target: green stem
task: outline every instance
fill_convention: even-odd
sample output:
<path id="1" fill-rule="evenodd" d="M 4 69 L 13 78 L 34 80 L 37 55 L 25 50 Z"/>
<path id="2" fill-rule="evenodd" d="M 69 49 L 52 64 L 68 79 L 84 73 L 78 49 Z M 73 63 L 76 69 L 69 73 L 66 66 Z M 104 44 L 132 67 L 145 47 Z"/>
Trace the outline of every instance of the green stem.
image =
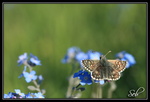
<path id="1" fill-rule="evenodd" d="M 102 85 L 98 84 L 97 89 L 98 87 L 97 92 L 97 98 L 102 98 Z"/>
<path id="2" fill-rule="evenodd" d="M 113 92 L 116 88 L 117 87 L 115 82 L 113 81 L 111 82 L 110 83 L 110 87 L 108 91 L 108 98 L 112 98 L 112 94 Z"/>
<path id="3" fill-rule="evenodd" d="M 78 88 L 81 84 L 80 83 L 75 87 Z"/>
<path id="4" fill-rule="evenodd" d="M 92 97 L 93 98 L 102 98 L 102 85 L 99 84 L 101 83 L 96 83 L 92 89 L 92 95 L 91 93 Z"/>
<path id="5" fill-rule="evenodd" d="M 76 62 L 73 63 L 72 61 L 72 68 L 70 76 L 71 75 L 72 75 L 76 69 Z"/>

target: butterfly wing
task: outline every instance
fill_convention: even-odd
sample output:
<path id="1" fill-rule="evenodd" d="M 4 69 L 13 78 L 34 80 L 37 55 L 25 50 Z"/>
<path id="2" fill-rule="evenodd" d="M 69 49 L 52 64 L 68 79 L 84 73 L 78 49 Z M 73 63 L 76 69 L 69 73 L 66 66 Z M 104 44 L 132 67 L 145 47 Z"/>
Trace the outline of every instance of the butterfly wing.
<path id="1" fill-rule="evenodd" d="M 82 64 L 85 68 L 87 70 L 90 72 L 91 72 L 91 77 L 95 80 L 104 80 L 104 75 L 105 77 L 104 73 L 104 69 L 103 71 L 104 67 L 101 65 L 100 60 L 82 60 Z"/>
<path id="2" fill-rule="evenodd" d="M 91 72 L 91 77 L 95 80 L 118 80 L 120 77 L 121 76 L 120 73 L 121 72 L 125 69 L 126 63 L 126 61 L 114 60 L 107 60 L 105 63 L 100 61 L 96 69 Z"/>
<path id="3" fill-rule="evenodd" d="M 82 64 L 85 68 L 87 70 L 90 72 L 91 72 L 91 77 L 95 80 L 118 80 L 120 77 L 120 72 L 121 72 L 125 69 L 127 61 L 126 63 L 126 61 L 116 60 L 108 60 L 104 63 L 105 62 L 101 62 L 101 60 L 82 60 Z"/>
<path id="4" fill-rule="evenodd" d="M 81 63 L 82 61 L 82 66 L 86 68 L 85 69 L 89 71 L 89 72 L 93 72 L 91 71 L 95 70 L 95 67 L 96 69 L 99 65 L 99 61 L 101 60 L 82 60 Z"/>
<path id="5" fill-rule="evenodd" d="M 113 69 L 119 71 L 117 72 L 121 72 L 124 71 L 126 67 L 127 61 L 115 60 L 108 60 L 108 62 L 112 63 L 112 67 Z"/>
<path id="6" fill-rule="evenodd" d="M 105 71 L 105 67 L 104 67 L 100 65 L 96 68 L 96 69 L 91 72 L 91 77 L 95 80 L 104 80 L 106 78 Z"/>
<path id="7" fill-rule="evenodd" d="M 127 62 L 126 61 L 116 60 L 108 60 L 108 62 L 109 62 L 113 65 L 111 65 L 113 70 L 111 74 L 109 75 L 111 75 L 111 79 L 114 80 L 118 80 L 120 78 L 121 74 L 120 73 L 125 70 Z"/>

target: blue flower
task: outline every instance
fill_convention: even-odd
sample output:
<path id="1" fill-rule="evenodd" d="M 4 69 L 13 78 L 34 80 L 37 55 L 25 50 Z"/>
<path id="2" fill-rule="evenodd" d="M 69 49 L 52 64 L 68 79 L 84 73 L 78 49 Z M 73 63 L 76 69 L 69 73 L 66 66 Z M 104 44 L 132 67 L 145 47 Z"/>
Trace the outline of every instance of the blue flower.
<path id="1" fill-rule="evenodd" d="M 88 72 L 80 70 L 80 71 L 74 74 L 73 78 L 77 77 L 81 80 L 80 83 L 81 85 L 85 85 L 86 84 L 91 85 L 92 84 L 92 80 L 91 76 Z"/>
<path id="2" fill-rule="evenodd" d="M 39 80 L 44 80 L 42 76 L 43 75 L 39 75 Z"/>
<path id="3" fill-rule="evenodd" d="M 36 93 L 29 93 L 25 95 L 25 98 L 45 98 L 43 94 L 40 92 Z"/>
<path id="4" fill-rule="evenodd" d="M 67 50 L 67 54 L 65 56 L 61 61 L 63 63 L 69 63 L 75 58 L 76 54 L 80 52 L 81 51 L 80 48 L 76 47 L 72 47 Z"/>
<path id="5" fill-rule="evenodd" d="M 23 53 L 25 54 L 19 56 L 19 60 L 16 62 L 20 63 L 18 65 L 24 64 L 29 64 L 31 66 L 41 65 L 40 60 L 37 58 L 39 57 L 37 57 L 32 54 L 30 54 L 30 60 L 27 61 L 28 58 L 27 53 Z M 26 63 L 26 62 L 27 62 L 28 63 Z"/>
<path id="6" fill-rule="evenodd" d="M 70 60 L 68 55 L 64 55 L 66 56 L 60 61 L 63 63 L 69 63 L 71 59 Z"/>
<path id="7" fill-rule="evenodd" d="M 8 94 L 4 94 L 4 98 L 16 99 L 17 98 L 22 98 L 19 94 L 10 92 Z"/>
<path id="8" fill-rule="evenodd" d="M 23 93 L 21 93 L 20 89 L 15 89 L 15 92 L 22 97 L 25 97 L 25 94 Z"/>
<path id="9" fill-rule="evenodd" d="M 27 54 L 28 53 L 24 53 L 24 54 L 19 56 L 19 60 L 16 62 L 18 62 L 18 66 L 20 66 L 22 64 L 28 59 Z"/>
<path id="10" fill-rule="evenodd" d="M 129 67 L 134 65 L 135 63 L 136 65 L 136 62 L 133 56 L 130 54 L 124 51 L 117 53 L 116 56 L 117 57 L 121 60 L 126 61 L 128 62 L 126 66 L 126 68 L 130 68 Z"/>
<path id="11" fill-rule="evenodd" d="M 10 91 L 8 94 L 4 94 L 4 98 L 10 98 L 14 97 L 14 96 Z"/>
<path id="12" fill-rule="evenodd" d="M 38 78 L 38 82 L 36 83 L 41 84 L 44 79 L 43 79 L 42 75 L 39 75 Z"/>
<path id="13" fill-rule="evenodd" d="M 87 52 L 88 58 L 89 59 L 96 60 L 100 60 L 100 56 L 103 55 L 99 52 L 97 52 L 95 51 L 90 50 Z"/>
<path id="14" fill-rule="evenodd" d="M 33 98 L 44 98 L 43 94 L 40 92 L 36 93 L 34 93 L 35 97 Z"/>
<path id="15" fill-rule="evenodd" d="M 25 95 L 25 98 L 34 98 L 33 95 L 33 93 L 29 93 Z"/>
<path id="16" fill-rule="evenodd" d="M 37 78 L 36 74 L 35 76 L 36 72 L 34 71 L 29 72 L 31 73 L 25 72 L 24 71 L 24 76 L 27 83 L 31 82 L 32 80 L 36 80 Z"/>
<path id="17" fill-rule="evenodd" d="M 30 53 L 30 60 L 28 62 L 29 65 L 32 66 L 41 65 L 40 61 L 37 56 L 34 56 L 34 55 Z"/>
<path id="18" fill-rule="evenodd" d="M 74 73 L 73 78 L 79 77 L 83 72 L 84 74 L 84 71 L 82 70 L 80 70 L 76 73 Z"/>
<path id="19" fill-rule="evenodd" d="M 94 80 L 95 83 L 100 83 L 101 85 L 105 83 L 105 81 L 103 80 L 97 81 L 99 80 Z"/>
<path id="20" fill-rule="evenodd" d="M 80 64 L 81 66 L 81 60 L 84 60 L 88 58 L 87 54 L 83 52 L 80 52 L 76 54 L 75 58 Z"/>

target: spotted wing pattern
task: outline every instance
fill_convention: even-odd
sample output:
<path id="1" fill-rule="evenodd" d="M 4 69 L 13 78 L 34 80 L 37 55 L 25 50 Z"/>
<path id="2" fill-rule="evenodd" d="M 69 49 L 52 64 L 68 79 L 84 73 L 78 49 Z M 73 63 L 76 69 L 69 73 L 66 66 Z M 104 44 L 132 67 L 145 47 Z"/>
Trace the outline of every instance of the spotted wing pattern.
<path id="1" fill-rule="evenodd" d="M 95 80 L 118 80 L 120 77 L 120 72 L 121 72 L 125 69 L 127 61 L 126 63 L 126 61 L 116 60 L 106 60 L 109 62 L 106 64 L 102 64 L 101 60 L 82 60 L 82 64 L 85 68 L 87 70 L 90 72 L 91 72 L 91 77 Z"/>
<path id="2" fill-rule="evenodd" d="M 87 70 L 90 72 L 91 72 L 96 68 L 99 66 L 100 62 L 100 60 L 82 60 L 82 64 L 85 68 Z"/>
<path id="3" fill-rule="evenodd" d="M 127 61 L 115 60 L 109 60 L 107 61 L 113 64 L 112 67 L 118 71 L 119 72 L 120 72 L 124 71 L 126 67 Z"/>

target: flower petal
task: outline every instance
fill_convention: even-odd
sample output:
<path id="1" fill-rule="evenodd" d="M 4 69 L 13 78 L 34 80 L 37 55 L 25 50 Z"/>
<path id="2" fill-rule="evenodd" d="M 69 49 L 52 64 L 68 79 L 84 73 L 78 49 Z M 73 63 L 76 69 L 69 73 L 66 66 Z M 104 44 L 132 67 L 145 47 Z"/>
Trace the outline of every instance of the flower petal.
<path id="1" fill-rule="evenodd" d="M 33 75 L 37 73 L 35 71 L 31 71 L 31 72 L 29 73 Z"/>

